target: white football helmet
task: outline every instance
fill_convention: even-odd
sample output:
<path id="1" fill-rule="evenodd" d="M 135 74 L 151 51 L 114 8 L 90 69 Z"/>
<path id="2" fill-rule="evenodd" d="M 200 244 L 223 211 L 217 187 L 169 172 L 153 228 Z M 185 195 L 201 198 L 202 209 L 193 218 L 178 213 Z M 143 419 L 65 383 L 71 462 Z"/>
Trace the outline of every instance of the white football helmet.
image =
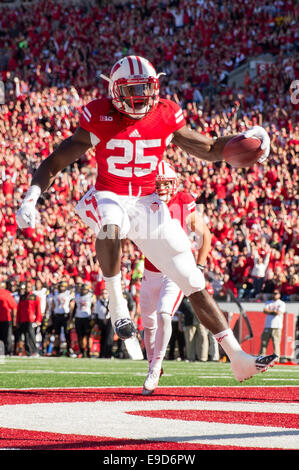
<path id="1" fill-rule="evenodd" d="M 128 56 L 119 60 L 111 69 L 110 78 L 102 74 L 100 76 L 109 82 L 109 94 L 112 98 L 112 103 L 119 111 L 136 119 L 140 119 L 147 115 L 158 103 L 159 99 L 159 76 L 163 74 L 157 74 L 155 69 L 151 63 L 146 59 L 138 56 Z"/>
<path id="2" fill-rule="evenodd" d="M 156 178 L 156 191 L 159 197 L 163 202 L 168 203 L 173 197 L 177 193 L 178 187 L 178 181 L 176 172 L 170 164 L 164 161 L 161 161 L 158 166 Z"/>

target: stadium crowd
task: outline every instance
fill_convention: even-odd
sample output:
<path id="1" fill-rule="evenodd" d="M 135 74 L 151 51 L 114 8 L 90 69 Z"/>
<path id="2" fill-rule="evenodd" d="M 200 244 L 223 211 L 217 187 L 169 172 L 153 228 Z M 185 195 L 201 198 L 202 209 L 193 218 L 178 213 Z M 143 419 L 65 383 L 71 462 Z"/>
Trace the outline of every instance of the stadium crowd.
<path id="1" fill-rule="evenodd" d="M 105 84 L 99 77 L 100 73 L 109 74 L 109 66 L 123 55 L 135 54 L 147 57 L 158 70 L 168 74 L 160 79 L 161 94 L 181 103 L 188 124 L 195 130 L 212 137 L 240 132 L 257 124 L 263 125 L 271 137 L 271 154 L 265 165 L 256 164 L 249 169 L 235 169 L 224 163 L 209 164 L 192 157 L 171 144 L 164 157 L 176 168 L 181 189 L 192 193 L 213 235 L 212 248 L 205 270 L 208 289 L 218 300 L 235 298 L 265 301 L 277 287 L 285 301 L 299 301 L 299 242 L 298 193 L 299 107 L 291 98 L 290 84 L 299 79 L 298 31 L 296 27 L 299 14 L 298 4 L 292 0 L 271 2 L 256 0 L 250 2 L 210 1 L 131 0 L 127 2 L 82 2 L 78 3 L 43 1 L 6 9 L 0 20 L 0 69 L 6 98 L 0 109 L 0 175 L 2 186 L 0 197 L 1 228 L 0 265 L 0 281 L 10 289 L 29 279 L 34 285 L 37 279 L 51 291 L 62 279 L 74 285 L 76 277 L 91 282 L 95 294 L 99 295 L 104 287 L 101 270 L 96 260 L 93 235 L 76 216 L 74 209 L 76 203 L 93 182 L 96 174 L 96 163 L 92 150 L 61 174 L 49 190 L 39 199 L 40 219 L 36 229 L 17 229 L 15 214 L 28 187 L 34 170 L 61 140 L 71 135 L 77 126 L 82 107 L 91 100 L 108 93 Z M 136 319 L 140 322 L 139 292 L 143 268 L 142 253 L 127 239 L 123 244 L 122 275 L 127 288 L 134 300 Z M 256 57 L 269 52 L 276 61 L 261 69 L 253 81 L 247 73 L 243 86 L 229 85 L 228 74 L 246 62 L 248 57 Z M 189 233 L 195 256 L 198 248 L 195 234 Z M 120 32 L 114 31 L 116 22 Z"/>

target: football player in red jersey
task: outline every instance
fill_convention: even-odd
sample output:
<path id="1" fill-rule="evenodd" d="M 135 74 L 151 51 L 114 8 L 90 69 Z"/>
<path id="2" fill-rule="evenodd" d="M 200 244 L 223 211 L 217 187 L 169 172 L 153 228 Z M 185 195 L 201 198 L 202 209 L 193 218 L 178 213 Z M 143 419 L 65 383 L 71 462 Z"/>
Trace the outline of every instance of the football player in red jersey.
<path id="1" fill-rule="evenodd" d="M 84 109 L 77 129 L 72 136 L 64 140 L 41 164 L 33 176 L 30 187 L 17 213 L 17 223 L 20 228 L 35 227 L 36 205 L 39 197 L 53 182 L 58 173 L 77 160 L 91 147 L 95 147 L 98 170 L 95 186 L 78 202 L 77 211 L 83 221 L 95 231 L 97 258 L 101 267 L 109 295 L 109 307 L 116 334 L 123 339 L 129 338 L 135 334 L 135 327 L 130 318 L 126 303 L 122 295 L 120 270 L 121 258 L 121 239 L 130 238 L 154 265 L 175 282 L 190 300 L 200 322 L 215 335 L 231 361 L 233 372 L 238 381 L 242 381 L 269 367 L 275 359 L 272 355 L 257 359 L 243 352 L 219 308 L 206 290 L 203 275 L 197 267 L 190 248 L 189 240 L 183 229 L 171 217 L 168 209 L 155 192 L 155 173 L 164 151 L 171 141 L 185 151 L 201 159 L 209 161 L 221 161 L 224 146 L 233 136 L 211 139 L 189 129 L 185 121 L 182 109 L 173 101 L 159 97 L 159 76 L 152 65 L 147 59 L 135 55 L 121 58 L 113 67 L 109 77 L 103 77 L 109 81 L 109 97 L 91 101 Z M 270 140 L 266 131 L 258 125 L 245 132 L 260 139 L 264 150 L 263 159 L 267 158 L 270 148 Z"/>
<path id="2" fill-rule="evenodd" d="M 163 371 L 162 364 L 172 332 L 172 319 L 180 304 L 184 295 L 179 287 L 152 264 L 146 257 L 140 293 L 140 302 L 142 321 L 144 329 L 144 341 L 149 368 L 143 387 L 142 395 L 151 395 L 157 386 Z M 197 266 L 203 270 L 211 245 L 211 234 L 201 215 L 197 212 L 195 201 L 191 194 L 184 191 L 178 191 L 178 184 L 176 172 L 167 162 L 163 161 L 158 166 L 156 181 L 156 191 L 160 199 L 167 205 L 172 217 L 177 220 L 187 234 L 191 229 L 199 238 L 200 247 L 197 257 Z"/>

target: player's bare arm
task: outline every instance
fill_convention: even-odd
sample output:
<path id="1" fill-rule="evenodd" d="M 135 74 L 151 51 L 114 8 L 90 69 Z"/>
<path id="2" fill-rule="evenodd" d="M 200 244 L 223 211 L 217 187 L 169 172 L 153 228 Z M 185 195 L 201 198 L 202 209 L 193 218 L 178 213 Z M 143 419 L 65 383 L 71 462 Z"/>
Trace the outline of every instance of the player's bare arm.
<path id="1" fill-rule="evenodd" d="M 35 206 L 42 192 L 46 191 L 52 183 L 59 172 L 77 160 L 92 146 L 90 138 L 90 133 L 80 127 L 79 127 L 72 136 L 62 142 L 41 164 L 35 173 L 32 180 L 31 185 L 25 196 L 23 202 L 16 215 L 17 224 L 20 228 L 35 227 L 36 222 L 39 218 L 38 213 Z"/>
<path id="2" fill-rule="evenodd" d="M 211 243 L 212 237 L 209 229 L 205 222 L 204 223 L 203 242 L 201 247 L 198 252 L 197 259 L 197 265 L 204 266 L 205 266 L 207 258 L 210 252 L 211 248 Z"/>
<path id="3" fill-rule="evenodd" d="M 183 150 L 193 155 L 198 158 L 209 161 L 223 161 L 222 152 L 224 147 L 228 141 L 235 137 L 234 135 L 227 136 L 214 139 L 209 138 L 184 126 L 180 129 L 175 132 L 173 137 L 172 142 Z"/>
<path id="4" fill-rule="evenodd" d="M 256 162 L 262 163 L 268 158 L 270 151 L 270 138 L 267 132 L 260 126 L 255 126 L 237 135 L 222 136 L 215 139 L 209 138 L 195 131 L 191 130 L 186 125 L 174 132 L 173 143 L 187 152 L 201 159 L 209 161 L 225 161 L 236 167 L 242 168 L 249 167 Z"/>
<path id="5" fill-rule="evenodd" d="M 43 161 L 35 173 L 33 177 L 31 185 L 36 185 L 40 187 L 42 192 L 46 191 L 49 186 L 51 185 L 58 173 L 77 160 L 92 146 L 90 139 L 90 133 L 82 128 L 78 127 L 74 134 L 70 137 L 61 142 L 59 146 Z"/>
<path id="6" fill-rule="evenodd" d="M 212 239 L 210 231 L 207 225 L 204 221 L 202 215 L 195 211 L 190 214 L 190 216 L 186 220 L 191 230 L 199 236 L 201 240 L 201 245 L 199 249 L 196 261 L 198 265 L 205 266 L 206 260 L 211 248 L 211 239 Z"/>

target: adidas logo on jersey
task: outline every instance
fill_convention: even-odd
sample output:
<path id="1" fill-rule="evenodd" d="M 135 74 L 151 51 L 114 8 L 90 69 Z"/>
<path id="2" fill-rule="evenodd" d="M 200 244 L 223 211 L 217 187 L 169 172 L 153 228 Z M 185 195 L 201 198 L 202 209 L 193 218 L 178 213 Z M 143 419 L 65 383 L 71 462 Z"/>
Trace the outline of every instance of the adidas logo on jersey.
<path id="1" fill-rule="evenodd" d="M 130 137 L 141 137 L 137 129 L 136 129 L 130 133 L 129 136 Z"/>

